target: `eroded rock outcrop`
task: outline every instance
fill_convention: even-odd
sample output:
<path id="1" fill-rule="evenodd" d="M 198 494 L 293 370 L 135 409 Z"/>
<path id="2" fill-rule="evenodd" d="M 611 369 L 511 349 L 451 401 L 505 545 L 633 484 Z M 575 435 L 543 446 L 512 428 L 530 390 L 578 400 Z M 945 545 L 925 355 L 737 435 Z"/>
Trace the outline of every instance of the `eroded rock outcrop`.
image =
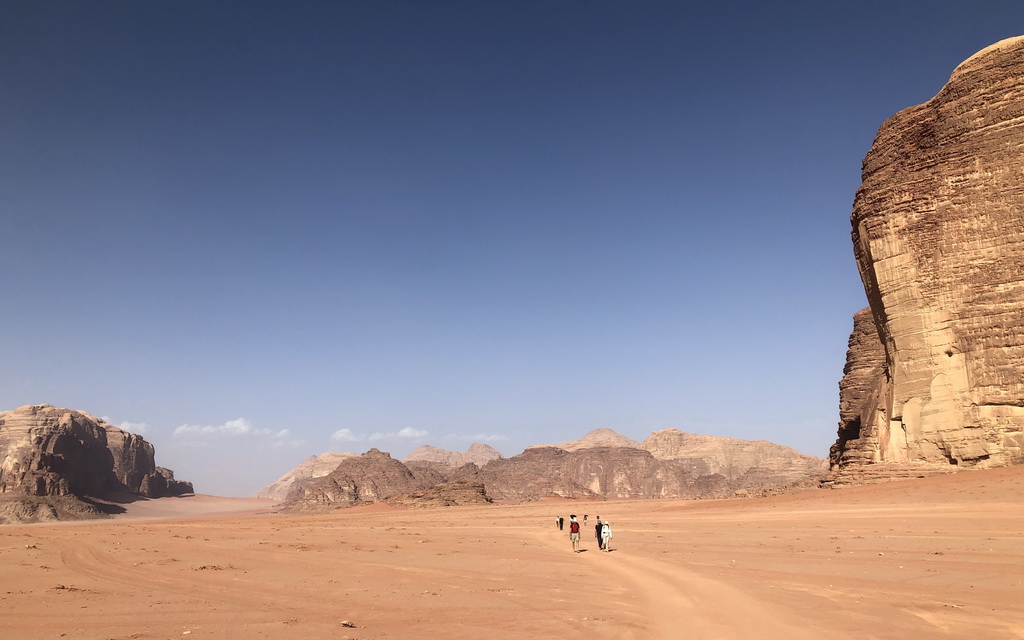
<path id="1" fill-rule="evenodd" d="M 58 408 L 47 404 L 22 406 L 13 411 L 0 412 L 0 494 L 7 496 L 64 497 L 102 497 L 126 493 L 149 497 L 179 495 L 192 492 L 192 484 L 175 480 L 171 471 L 154 465 L 154 447 L 140 436 L 122 430 L 84 412 Z"/>
<path id="2" fill-rule="evenodd" d="M 883 124 L 863 165 L 863 183 L 857 194 L 851 219 L 855 252 L 879 345 L 871 344 L 871 332 L 862 314 L 856 321 L 841 392 L 841 421 L 838 439 L 830 458 L 835 471 L 843 472 L 869 464 L 974 467 L 998 466 L 1024 462 L 1024 198 L 1024 38 L 1010 38 L 985 49 L 957 67 L 946 86 L 929 102 L 900 112 Z M 881 371 L 876 373 L 878 348 L 885 355 Z"/>
<path id="3" fill-rule="evenodd" d="M 361 455 L 342 460 L 335 469 L 325 476 L 306 483 L 298 483 L 293 486 L 286 499 L 287 508 L 295 510 L 328 509 L 353 506 L 380 501 L 390 497 L 423 489 L 429 486 L 417 479 L 407 467 L 387 453 L 374 448 Z"/>
<path id="4" fill-rule="evenodd" d="M 488 495 L 483 484 L 478 482 L 459 481 L 441 483 L 425 489 L 395 496 L 385 499 L 386 503 L 398 506 L 416 508 L 429 508 L 493 504 L 491 499 Z"/>
<path id="5" fill-rule="evenodd" d="M 490 460 L 481 465 L 469 462 L 455 468 L 451 463 L 460 459 L 441 449 L 422 447 L 402 463 L 375 449 L 358 457 L 343 460 L 329 475 L 293 484 L 285 507 L 294 510 L 337 508 L 384 500 L 400 505 L 409 500 L 432 504 L 478 501 L 467 487 L 482 486 L 487 499 L 526 501 L 547 497 L 584 498 L 692 498 L 729 497 L 737 490 L 756 491 L 797 483 L 822 476 L 828 462 L 770 442 L 696 435 L 670 429 L 653 433 L 642 445 L 609 429 L 598 429 L 569 444 L 572 450 L 550 445 L 531 446 L 513 458 L 491 457 L 494 450 L 481 444 Z M 453 489 L 460 498 L 446 497 Z M 607 443 L 622 443 L 627 446 L 611 446 Z"/>
<path id="6" fill-rule="evenodd" d="M 472 463 L 481 466 L 492 460 L 502 458 L 502 454 L 489 445 L 478 443 L 472 443 L 465 453 L 443 449 L 429 445 L 423 445 L 412 451 L 403 461 L 407 462 L 418 461 L 437 463 L 450 467 L 459 467 L 468 463 Z"/>
<path id="7" fill-rule="evenodd" d="M 757 441 L 687 433 L 676 429 L 666 429 L 652 433 L 640 446 L 658 459 L 685 462 L 690 472 L 698 476 L 716 474 L 725 478 L 732 487 L 748 489 L 783 485 L 799 482 L 809 477 L 821 475 L 827 471 L 828 463 L 824 459 L 803 454 L 791 448 L 767 441 Z"/>
<path id="8" fill-rule="evenodd" d="M 272 484 L 259 491 L 252 497 L 279 500 L 284 500 L 294 485 L 298 483 L 305 483 L 327 475 L 337 467 L 344 460 L 357 456 L 353 453 L 343 452 L 326 452 L 318 456 L 311 456 L 294 468 L 280 477 Z"/>
<path id="9" fill-rule="evenodd" d="M 672 429 L 655 433 L 640 447 L 591 446 L 569 451 L 553 446 L 533 446 L 517 456 L 489 463 L 480 469 L 478 475 L 494 499 L 529 500 L 550 496 L 573 498 L 593 497 L 610 498 L 697 498 L 726 497 L 738 490 L 758 490 L 792 484 L 824 474 L 827 466 L 826 460 L 804 455 L 782 446 L 769 443 L 688 434 Z"/>
<path id="10" fill-rule="evenodd" d="M 637 442 L 608 428 L 599 428 L 591 431 L 584 435 L 581 439 L 555 445 L 559 448 L 568 451 L 574 451 L 582 449 L 604 447 L 617 447 L 640 448 L 640 444 Z"/>

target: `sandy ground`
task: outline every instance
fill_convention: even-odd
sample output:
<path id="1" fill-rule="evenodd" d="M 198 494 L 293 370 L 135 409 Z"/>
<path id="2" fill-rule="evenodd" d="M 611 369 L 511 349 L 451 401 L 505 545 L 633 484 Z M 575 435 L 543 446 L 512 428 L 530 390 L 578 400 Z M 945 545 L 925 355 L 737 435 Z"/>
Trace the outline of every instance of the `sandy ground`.
<path id="1" fill-rule="evenodd" d="M 719 501 L 565 501 L 432 510 L 403 510 L 376 504 L 320 516 L 267 516 L 268 502 L 203 496 L 137 502 L 118 520 L 0 527 L 0 638 L 226 638 L 555 638 L 619 639 L 992 638 L 1024 638 L 1024 466 L 879 485 L 766 498 Z M 610 519 L 615 533 L 611 553 L 597 552 L 592 526 L 584 532 L 583 553 L 572 554 L 567 530 L 559 533 L 553 519 L 571 512 Z"/>

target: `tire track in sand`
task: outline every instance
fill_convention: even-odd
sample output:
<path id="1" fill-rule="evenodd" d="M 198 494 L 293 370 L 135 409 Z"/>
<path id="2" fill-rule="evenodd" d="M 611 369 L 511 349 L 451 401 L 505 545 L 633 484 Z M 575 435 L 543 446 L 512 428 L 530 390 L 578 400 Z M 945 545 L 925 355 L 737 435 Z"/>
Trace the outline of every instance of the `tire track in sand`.
<path id="1" fill-rule="evenodd" d="M 658 640 L 677 640 L 688 636 L 706 640 L 746 640 L 753 637 L 762 640 L 815 640 L 821 636 L 805 627 L 801 620 L 785 616 L 766 603 L 730 584 L 705 576 L 681 566 L 634 555 L 627 551 L 615 550 L 609 553 L 596 552 L 580 554 L 580 559 L 595 569 L 595 574 L 617 581 L 628 590 L 640 596 L 650 633 L 643 637 Z M 536 538 L 553 547 L 564 548 L 564 542 L 542 534 L 535 534 Z"/>

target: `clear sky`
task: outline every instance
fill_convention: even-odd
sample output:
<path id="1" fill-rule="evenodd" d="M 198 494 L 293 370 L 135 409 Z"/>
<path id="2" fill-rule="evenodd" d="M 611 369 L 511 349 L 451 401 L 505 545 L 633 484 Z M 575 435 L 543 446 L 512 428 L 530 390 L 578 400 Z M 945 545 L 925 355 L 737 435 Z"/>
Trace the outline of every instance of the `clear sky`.
<path id="1" fill-rule="evenodd" d="M 0 18 L 0 411 L 36 402 L 83 410 L 142 434 L 157 446 L 157 460 L 206 493 L 247 496 L 312 454 L 379 448 L 400 458 L 423 443 L 461 451 L 476 439 L 512 456 L 531 444 L 568 441 L 603 426 L 639 440 L 658 428 L 773 441 L 824 457 L 836 434 L 838 394 L 852 314 L 866 304 L 850 247 L 849 215 L 863 157 L 884 118 L 935 95 L 957 64 L 994 41 L 1024 33 L 1024 2 L 778 2 L 391 0 L 352 2 L 76 2 L 2 0 Z"/>

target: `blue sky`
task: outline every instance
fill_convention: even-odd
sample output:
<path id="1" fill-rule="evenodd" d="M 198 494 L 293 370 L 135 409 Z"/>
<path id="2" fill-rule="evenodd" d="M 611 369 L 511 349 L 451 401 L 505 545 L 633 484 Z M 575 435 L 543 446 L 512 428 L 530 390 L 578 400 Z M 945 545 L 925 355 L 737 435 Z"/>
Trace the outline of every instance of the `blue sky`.
<path id="1" fill-rule="evenodd" d="M 1008 2 L 741 2 L 710 3 L 565 1 L 185 2 L 16 2 L 0 1 L 0 336 L 0 410 L 42 402 L 83 410 L 143 433 L 157 448 L 158 461 L 206 493 L 247 496 L 313 453 L 381 448 L 400 458 L 422 443 L 462 450 L 476 439 L 512 456 L 530 444 L 568 441 L 607 426 L 638 440 L 662 428 L 776 442 L 822 457 L 835 439 L 839 382 L 853 313 L 866 305 L 849 240 L 849 215 L 863 157 L 884 118 L 935 95 L 954 67 L 979 49 L 1024 30 L 1024 3 Z"/>

